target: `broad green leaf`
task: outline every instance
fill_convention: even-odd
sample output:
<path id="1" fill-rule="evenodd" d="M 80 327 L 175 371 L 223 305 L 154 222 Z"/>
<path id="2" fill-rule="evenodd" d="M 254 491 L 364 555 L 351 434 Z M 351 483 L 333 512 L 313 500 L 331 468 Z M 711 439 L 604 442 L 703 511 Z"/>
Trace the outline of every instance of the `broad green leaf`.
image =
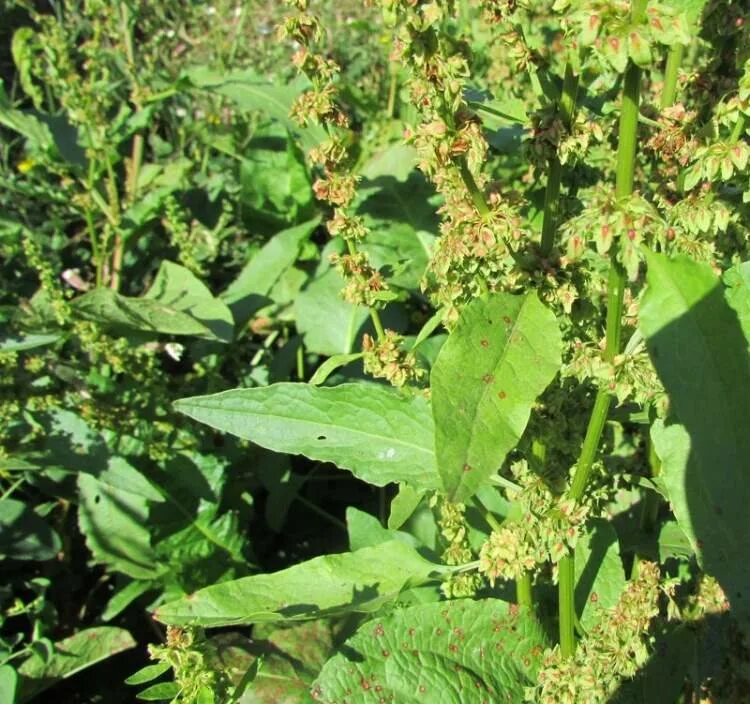
<path id="1" fill-rule="evenodd" d="M 224 302 L 214 297 L 210 290 L 187 268 L 165 260 L 160 267 L 155 280 L 142 300 L 153 300 L 178 312 L 188 315 L 201 323 L 209 332 L 203 336 L 230 343 L 234 334 L 234 321 L 230 310 Z"/>
<path id="2" fill-rule="evenodd" d="M 496 98 L 487 92 L 473 88 L 465 90 L 465 96 L 470 107 L 479 112 L 484 124 L 491 129 L 497 127 L 498 123 L 502 124 L 513 123 L 524 125 L 528 124 L 529 119 L 525 102 L 517 98 L 508 98 L 502 99 Z"/>
<path id="3" fill-rule="evenodd" d="M 152 681 L 170 669 L 169 663 L 159 663 L 157 664 L 149 665 L 142 668 L 125 680 L 125 683 L 129 685 L 141 685 L 146 683 Z"/>
<path id="4" fill-rule="evenodd" d="M 107 468 L 98 477 L 87 473 L 80 473 L 78 477 L 79 499 L 78 523 L 95 560 L 136 579 L 154 579 L 165 571 L 158 563 L 157 557 L 151 546 L 149 528 L 149 504 L 164 499 L 141 473 L 121 458 L 112 458 Z"/>
<path id="5" fill-rule="evenodd" d="M 463 599 L 421 605 L 397 611 L 385 617 L 372 620 L 363 625 L 339 653 L 326 663 L 313 688 L 314 701 L 330 704 L 346 701 L 350 704 L 363 704 L 382 700 L 408 704 L 484 704 L 488 702 L 524 702 L 524 687 L 534 684 L 545 642 L 542 629 L 533 616 L 499 600 L 489 599 L 476 601 Z"/>
<path id="6" fill-rule="evenodd" d="M 120 628 L 106 626 L 85 629 L 70 637 L 56 643 L 52 655 L 47 659 L 36 653 L 22 663 L 18 668 L 18 673 L 21 679 L 20 683 L 18 704 L 26 702 L 59 681 L 68 678 L 84 669 L 121 652 L 134 647 L 136 643 L 128 632 Z"/>
<path id="7" fill-rule="evenodd" d="M 127 297 L 105 288 L 98 288 L 74 300 L 73 305 L 77 314 L 86 319 L 125 331 L 131 330 L 176 335 L 187 335 L 225 342 L 231 341 L 234 333 L 234 321 L 227 305 L 213 296 L 206 286 L 187 269 L 171 262 L 164 261 L 151 288 L 142 298 Z"/>
<path id="8" fill-rule="evenodd" d="M 618 537 L 610 523 L 601 519 L 591 521 L 590 530 L 579 538 L 575 548 L 576 589 L 575 597 L 576 609 L 583 627 L 588 630 L 598 622 L 604 610 L 611 608 L 616 604 L 627 582 L 619 551 Z"/>
<path id="9" fill-rule="evenodd" d="M 303 76 L 288 85 L 280 85 L 276 82 L 271 82 L 259 76 L 251 70 L 229 71 L 216 72 L 204 66 L 196 66 L 188 69 L 185 74 L 193 86 L 227 97 L 231 100 L 242 110 L 259 111 L 280 122 L 291 132 L 299 135 L 301 145 L 307 150 L 316 146 L 328 137 L 322 125 L 312 125 L 301 129 L 290 117 L 290 111 L 296 97 L 308 88 L 309 84 Z"/>
<path id="10" fill-rule="evenodd" d="M 690 541 L 685 533 L 678 523 L 670 520 L 663 524 L 659 533 L 658 540 L 659 558 L 660 562 L 665 562 L 668 558 L 673 557 L 690 558 L 694 553 Z"/>
<path id="11" fill-rule="evenodd" d="M 350 471 L 359 478 L 377 486 L 399 481 L 424 489 L 439 488 L 433 448 L 433 426 L 427 399 L 418 395 L 408 397 L 389 387 L 375 384 L 345 384 L 334 387 L 316 387 L 298 383 L 279 383 L 266 387 L 233 390 L 213 395 L 182 399 L 175 402 L 175 409 L 212 427 L 248 440 L 273 451 L 304 455 L 314 460 L 330 462 Z"/>
<path id="12" fill-rule="evenodd" d="M 47 560 L 54 559 L 62 545 L 59 537 L 46 521 L 35 512 L 29 504 L 13 499 L 0 499 L 0 557 L 16 560 Z"/>
<path id="13" fill-rule="evenodd" d="M 257 311 L 268 302 L 267 296 L 283 272 L 295 262 L 302 246 L 318 226 L 320 221 L 315 219 L 282 231 L 273 236 L 248 262 L 237 277 L 221 295 L 221 299 L 229 306 L 238 327 L 242 327 L 252 316 Z"/>
<path id="14" fill-rule="evenodd" d="M 19 337 L 11 337 L 0 340 L 0 352 L 16 352 L 25 351 L 49 345 L 61 339 L 61 334 L 30 334 Z"/>
<path id="15" fill-rule="evenodd" d="M 534 293 L 522 296 L 500 293 L 472 301 L 463 311 L 455 329 L 443 346 L 431 374 L 432 405 L 436 431 L 436 449 L 438 468 L 446 491 L 453 500 L 465 501 L 499 468 L 506 455 L 518 442 L 527 424 L 533 403 L 558 372 L 561 362 L 561 336 L 555 316 L 543 306 Z"/>
<path id="16" fill-rule="evenodd" d="M 51 131 L 45 123 L 30 113 L 14 109 L 11 104 L 5 91 L 2 81 L 0 79 L 0 124 L 20 134 L 27 139 L 30 147 L 34 151 L 50 153 L 54 151 L 55 145 Z"/>
<path id="17" fill-rule="evenodd" d="M 418 154 L 414 147 L 403 144 L 394 144 L 377 153 L 362 167 L 361 176 L 371 182 L 382 177 L 391 177 L 400 182 L 406 182 L 414 170 L 418 159 Z"/>
<path id="18" fill-rule="evenodd" d="M 662 464 L 662 475 L 675 516 L 706 571 L 718 579 L 730 602 L 733 614 L 740 619 L 746 631 L 750 632 L 750 563 L 747 559 L 747 546 L 750 541 L 750 523 L 745 519 L 750 496 L 747 459 L 750 455 L 750 435 L 747 424 L 750 413 L 750 363 L 748 344 L 736 312 L 728 304 L 720 282 L 710 266 L 682 257 L 671 260 L 662 255 L 650 254 L 648 258 L 647 288 L 641 309 L 640 322 L 652 360 L 669 396 L 676 422 L 657 422 L 652 429 L 652 437 Z"/>
<path id="19" fill-rule="evenodd" d="M 259 624 L 254 627 L 252 640 L 234 632 L 221 633 L 209 639 L 216 656 L 216 664 L 242 689 L 243 684 L 247 685 L 240 694 L 239 704 L 315 704 L 309 692 L 313 679 L 333 652 L 334 630 L 326 620 L 282 624 L 281 628 L 274 624 Z M 214 665 L 213 659 L 208 662 Z"/>
<path id="20" fill-rule="evenodd" d="M 425 493 L 414 489 L 408 484 L 400 483 L 398 493 L 391 502 L 388 523 L 388 528 L 392 530 L 398 530 L 412 515 L 419 505 Z"/>
<path id="21" fill-rule="evenodd" d="M 253 136 L 240 155 L 239 182 L 240 186 L 239 199 L 243 220 L 257 232 L 273 232 L 309 218 L 315 210 L 315 203 L 309 171 L 305 163 L 304 155 L 288 136 L 286 130 L 272 127 L 263 129 Z"/>
<path id="22" fill-rule="evenodd" d="M 170 585 L 174 591 L 169 593 L 169 599 L 208 585 L 247 574 L 247 560 L 245 556 L 246 540 L 236 512 L 223 510 L 220 504 L 227 477 L 226 462 L 217 457 L 182 452 L 166 464 L 165 471 L 159 478 L 159 487 L 166 501 L 151 508 L 149 515 L 151 540 L 158 562 L 170 568 Z"/>
<path id="23" fill-rule="evenodd" d="M 388 271 L 388 281 L 395 286 L 415 291 L 419 290 L 420 283 L 429 261 L 433 244 L 439 228 L 437 205 L 433 202 L 434 190 L 422 174 L 414 169 L 414 161 L 408 148 L 394 146 L 379 154 L 362 168 L 365 178 L 358 188 L 358 197 L 355 205 L 358 214 L 363 217 L 369 233 L 362 245 L 374 267 Z M 389 173 L 384 170 L 390 164 L 395 168 L 395 173 Z"/>
<path id="24" fill-rule="evenodd" d="M 327 356 L 352 353 L 356 335 L 369 316 L 365 307 L 352 305 L 341 298 L 341 292 L 345 285 L 343 278 L 335 268 L 329 265 L 325 258 L 330 252 L 343 249 L 343 242 L 332 242 L 323 254 L 324 260 L 318 268 L 314 277 L 303 289 L 294 301 L 294 313 L 297 329 L 304 339 L 306 349 L 314 353 Z"/>
<path id="25" fill-rule="evenodd" d="M 208 587 L 180 600 L 159 607 L 154 615 L 161 622 L 177 625 L 192 624 L 211 627 L 289 620 L 305 620 L 354 611 L 365 612 L 375 609 L 392 600 L 404 589 L 413 584 L 425 582 L 439 566 L 425 560 L 411 548 L 398 541 L 392 541 L 351 553 L 322 556 L 275 573 L 248 577 Z"/>
<path id="26" fill-rule="evenodd" d="M 750 340 L 750 261 L 735 265 L 726 271 L 724 275 L 723 280 L 727 287 L 725 294 L 728 303 L 737 314 L 741 326 L 746 339 Z"/>
<path id="27" fill-rule="evenodd" d="M 15 669 L 8 664 L 0 666 L 0 704 L 15 704 L 16 692 L 18 678 Z"/>
<path id="28" fill-rule="evenodd" d="M 350 550 L 354 551 L 368 547 L 373 547 L 379 544 L 393 540 L 398 540 L 415 548 L 419 545 L 418 541 L 409 534 L 383 527 L 379 520 L 370 514 L 350 506 L 346 512 L 346 521 L 349 538 Z"/>

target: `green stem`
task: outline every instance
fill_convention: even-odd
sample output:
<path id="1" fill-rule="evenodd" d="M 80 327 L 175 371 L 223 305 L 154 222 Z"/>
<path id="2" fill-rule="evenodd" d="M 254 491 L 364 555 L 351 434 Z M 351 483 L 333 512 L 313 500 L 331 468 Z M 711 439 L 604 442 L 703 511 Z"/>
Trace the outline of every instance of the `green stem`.
<path id="1" fill-rule="evenodd" d="M 560 649 L 563 657 L 571 657 L 575 652 L 576 647 L 575 632 L 575 624 L 576 618 L 574 597 L 575 593 L 575 565 L 572 554 L 563 558 L 558 565 L 559 624 Z"/>
<path id="2" fill-rule="evenodd" d="M 458 163 L 460 174 L 462 179 L 474 205 L 482 217 L 486 217 L 490 214 L 490 210 L 484 196 L 480 190 L 469 168 L 465 158 L 461 158 Z"/>
<path id="3" fill-rule="evenodd" d="M 662 110 L 673 105 L 676 98 L 679 70 L 684 54 L 684 46 L 680 44 L 675 44 L 670 49 L 665 67 L 664 84 L 660 104 Z"/>
<path id="4" fill-rule="evenodd" d="M 546 258 L 551 252 L 554 244 L 559 215 L 560 191 L 563 167 L 557 154 L 549 160 L 545 198 L 540 251 L 541 257 Z M 577 98 L 579 78 L 574 73 L 571 65 L 567 64 L 565 68 L 562 93 L 558 105 L 558 113 L 566 130 L 569 130 L 572 124 Z"/>
<path id="5" fill-rule="evenodd" d="M 533 599 L 531 573 L 525 571 L 516 582 L 516 600 L 518 605 L 530 610 L 533 609 Z"/>
<path id="6" fill-rule="evenodd" d="M 632 194 L 634 185 L 640 91 L 641 70 L 630 60 L 625 75 L 619 127 L 615 193 L 618 200 L 625 200 Z M 582 499 L 591 473 L 611 403 L 610 392 L 600 388 L 597 394 L 579 459 L 567 497 L 577 502 Z M 621 341 L 623 302 L 626 279 L 625 272 L 617 260 L 617 251 L 612 251 L 610 259 L 607 306 L 605 361 L 612 362 L 619 351 Z M 575 573 L 574 553 L 570 552 L 559 562 L 559 625 L 561 654 L 565 657 L 571 657 L 575 651 L 575 605 L 574 601 Z M 631 7 L 631 20 L 633 24 L 640 23 L 645 13 L 647 0 L 633 0 Z"/>
<path id="7" fill-rule="evenodd" d="M 389 88 L 387 106 L 387 115 L 389 118 L 393 118 L 395 114 L 395 106 L 398 87 L 398 73 L 396 68 L 392 65 L 390 73 Z"/>

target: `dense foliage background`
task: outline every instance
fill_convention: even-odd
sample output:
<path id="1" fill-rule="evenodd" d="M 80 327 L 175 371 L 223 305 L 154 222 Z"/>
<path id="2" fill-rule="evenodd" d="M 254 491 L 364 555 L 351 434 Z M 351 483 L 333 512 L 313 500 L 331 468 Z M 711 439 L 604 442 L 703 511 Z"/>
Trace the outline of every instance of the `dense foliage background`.
<path id="1" fill-rule="evenodd" d="M 136 698 L 182 702 L 441 701 L 748 702 L 747 524 L 750 374 L 750 247 L 748 243 L 750 75 L 747 1 L 565 1 L 303 1 L 0 0 L 0 652 L 0 704 L 34 701 L 129 702 Z M 388 657 L 430 652 L 429 668 Z M 418 673 L 431 668 L 436 693 L 425 696 Z M 431 639 L 444 628 L 457 639 L 444 647 Z M 484 661 L 484 644 L 505 633 Z"/>

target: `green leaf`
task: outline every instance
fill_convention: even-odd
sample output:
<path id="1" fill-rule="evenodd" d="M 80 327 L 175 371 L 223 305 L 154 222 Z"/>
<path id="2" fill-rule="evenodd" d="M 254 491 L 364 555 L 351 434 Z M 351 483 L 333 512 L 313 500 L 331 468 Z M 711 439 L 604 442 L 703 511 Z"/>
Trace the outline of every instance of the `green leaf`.
<path id="1" fill-rule="evenodd" d="M 174 682 L 156 683 L 136 695 L 137 699 L 144 701 L 156 701 L 171 700 L 179 694 L 180 690 L 179 686 Z"/>
<path id="2" fill-rule="evenodd" d="M 363 353 L 342 354 L 331 357 L 321 364 L 310 379 L 308 384 L 316 386 L 323 384 L 334 371 L 355 361 L 363 357 Z"/>
<path id="3" fill-rule="evenodd" d="M 315 701 L 327 704 L 345 701 L 349 704 L 363 704 L 381 700 L 409 704 L 483 704 L 487 702 L 524 702 L 524 688 L 534 683 L 545 641 L 542 630 L 534 617 L 499 600 L 490 599 L 475 601 L 463 599 L 415 606 L 368 622 L 348 641 L 342 651 L 327 662 L 313 688 Z"/>
<path id="4" fill-rule="evenodd" d="M 262 232 L 269 230 L 273 232 L 309 217 L 314 209 L 314 197 L 308 169 L 305 163 L 304 155 L 289 138 L 285 130 L 277 128 L 260 129 L 237 157 L 240 161 L 239 179 L 240 187 L 239 197 L 244 221 L 251 224 L 255 231 Z"/>
<path id="5" fill-rule="evenodd" d="M 110 621 L 124 611 L 128 606 L 145 593 L 154 590 L 154 584 L 148 581 L 135 580 L 130 582 L 111 597 L 107 603 L 101 615 L 101 620 L 105 622 Z"/>
<path id="6" fill-rule="evenodd" d="M 22 663 L 18 668 L 18 673 L 21 678 L 18 704 L 22 704 L 58 682 L 71 676 L 114 655 L 134 647 L 136 643 L 127 631 L 119 628 L 106 626 L 85 629 L 68 638 L 54 644 L 54 651 L 47 659 L 36 653 Z"/>
<path id="7" fill-rule="evenodd" d="M 676 521 L 667 521 L 661 528 L 658 539 L 659 557 L 660 562 L 664 562 L 671 557 L 690 558 L 694 553 L 690 541 L 684 531 Z"/>
<path id="8" fill-rule="evenodd" d="M 142 298 L 130 298 L 105 288 L 96 289 L 74 300 L 73 305 L 78 315 L 86 319 L 119 329 L 176 335 L 186 335 L 227 342 L 232 340 L 234 332 L 234 321 L 227 305 L 213 296 L 206 286 L 187 269 L 174 263 L 164 261 L 151 288 Z"/>
<path id="9" fill-rule="evenodd" d="M 328 356 L 352 353 L 356 336 L 368 317 L 367 308 L 350 304 L 341 297 L 341 292 L 346 284 L 337 270 L 324 261 L 318 268 L 314 277 L 299 294 L 294 303 L 294 313 L 297 329 L 304 339 L 306 349 L 313 353 Z M 324 259 L 331 251 L 341 250 L 344 244 L 336 240 L 323 254 Z"/>
<path id="10" fill-rule="evenodd" d="M 366 612 L 375 609 L 392 600 L 404 589 L 414 583 L 424 582 L 439 567 L 425 560 L 411 548 L 397 540 L 350 553 L 322 556 L 275 573 L 248 577 L 208 587 L 178 601 L 169 603 L 157 609 L 154 616 L 161 622 L 177 625 L 195 624 L 210 627 L 245 625 L 270 621 L 304 620 L 353 611 Z"/>
<path id="11" fill-rule="evenodd" d="M 349 538 L 350 549 L 354 551 L 368 547 L 372 547 L 393 540 L 398 540 L 415 548 L 419 545 L 418 541 L 409 534 L 383 527 L 379 520 L 370 514 L 350 506 L 346 512 L 346 521 Z"/>
<path id="12" fill-rule="evenodd" d="M 446 491 L 453 500 L 465 501 L 499 468 L 506 455 L 518 442 L 527 424 L 533 403 L 558 372 L 561 362 L 561 336 L 555 317 L 533 294 L 518 296 L 502 293 L 473 301 L 463 311 L 455 329 L 443 346 L 431 374 L 432 400 L 436 431 L 436 448 L 438 467 Z"/>
<path id="13" fill-rule="evenodd" d="M 16 352 L 25 351 L 52 344 L 62 338 L 60 334 L 31 334 L 18 337 L 6 338 L 0 341 L 0 352 Z"/>
<path id="14" fill-rule="evenodd" d="M 107 468 L 98 477 L 87 473 L 82 473 L 78 475 L 79 499 L 78 523 L 88 547 L 97 561 L 136 579 L 154 579 L 164 572 L 151 546 L 149 528 L 149 503 L 163 500 L 160 493 L 133 467 L 123 459 L 115 457 L 110 460 Z"/>
<path id="15" fill-rule="evenodd" d="M 28 140 L 29 147 L 34 151 L 52 153 L 55 148 L 55 143 L 49 127 L 42 121 L 32 114 L 13 108 L 0 80 L 0 124 L 20 134 Z"/>
<path id="16" fill-rule="evenodd" d="M 221 299 L 229 306 L 238 328 L 243 327 L 250 318 L 261 308 L 268 303 L 268 295 L 280 277 L 296 260 L 303 245 L 319 225 L 320 219 L 316 218 L 300 225 L 280 231 L 269 240 L 248 262 L 237 277 L 221 295 Z"/>
<path id="17" fill-rule="evenodd" d="M 609 522 L 596 518 L 590 525 L 590 530 L 579 538 L 575 548 L 576 591 L 575 596 L 576 610 L 580 617 L 580 624 L 587 630 L 593 627 L 599 620 L 603 611 L 615 605 L 627 583 L 620 555 L 617 535 Z"/>
<path id="18" fill-rule="evenodd" d="M 725 294 L 727 300 L 732 309 L 736 312 L 745 337 L 750 341 L 750 262 L 745 262 L 733 266 L 725 272 L 723 279 L 727 287 Z"/>
<path id="19" fill-rule="evenodd" d="M 334 463 L 377 487 L 396 481 L 407 482 L 416 488 L 433 489 L 439 486 L 433 447 L 433 427 L 428 402 L 420 395 L 408 397 L 389 387 L 375 384 L 346 384 L 335 387 L 316 387 L 298 383 L 280 383 L 265 387 L 233 390 L 213 395 L 183 399 L 174 402 L 176 410 L 212 427 L 248 440 L 273 451 L 304 455 L 315 460 Z"/>
<path id="20" fill-rule="evenodd" d="M 224 632 L 212 637 L 209 641 L 216 656 L 216 663 L 237 685 L 229 704 L 234 704 L 238 695 L 242 704 L 315 704 L 310 695 L 310 687 L 313 679 L 333 652 L 334 630 L 326 620 L 284 624 L 280 627 L 274 624 L 259 624 L 254 627 L 252 640 L 233 632 Z M 208 663 L 214 665 L 213 658 Z M 247 685 L 242 693 L 243 684 Z"/>
<path id="21" fill-rule="evenodd" d="M 388 521 L 388 528 L 392 530 L 397 530 L 410 518 L 419 505 L 425 492 L 417 491 L 407 484 L 401 482 L 398 493 L 391 502 L 390 511 Z"/>
<path id="22" fill-rule="evenodd" d="M 26 503 L 7 498 L 0 500 L 0 556 L 10 559 L 19 560 L 53 560 L 62 547 L 60 539 L 56 532 Z"/>
<path id="23" fill-rule="evenodd" d="M 13 704 L 15 703 L 18 678 L 15 669 L 8 664 L 0 666 L 0 704 Z"/>
<path id="24" fill-rule="evenodd" d="M 144 667 L 126 679 L 125 683 L 129 685 L 141 685 L 154 680 L 170 669 L 171 667 L 169 663 L 159 663 L 157 664 L 149 665 Z"/>
<path id="25" fill-rule="evenodd" d="M 358 214 L 363 217 L 369 232 L 362 245 L 374 267 L 387 271 L 389 282 L 395 286 L 419 292 L 420 283 L 429 262 L 432 248 L 439 226 L 436 204 L 432 200 L 434 189 L 421 173 L 414 169 L 414 161 L 410 153 L 399 146 L 393 146 L 377 156 L 363 168 L 365 179 L 358 188 L 358 196 L 355 205 Z M 396 173 L 388 173 L 383 170 L 392 161 Z"/>
<path id="26" fill-rule="evenodd" d="M 306 151 L 326 140 L 327 135 L 322 125 L 312 125 L 301 129 L 289 116 L 295 98 L 308 88 L 309 84 L 306 78 L 301 76 L 288 85 L 281 85 L 277 82 L 271 82 L 259 76 L 251 70 L 227 71 L 214 71 L 204 66 L 196 66 L 188 69 L 185 74 L 193 86 L 227 97 L 235 103 L 240 110 L 260 111 L 284 125 L 291 133 L 299 135 L 301 145 Z"/>
<path id="27" fill-rule="evenodd" d="M 166 500 L 150 510 L 149 519 L 152 544 L 159 563 L 169 566 L 171 578 L 175 581 L 176 592 L 170 596 L 175 597 L 207 585 L 246 574 L 247 560 L 245 556 L 246 540 L 239 524 L 239 517 L 235 511 L 222 511 L 221 498 L 227 475 L 226 462 L 219 458 L 195 453 L 181 452 L 167 463 L 164 474 L 160 478 L 160 488 Z"/>
<path id="28" fill-rule="evenodd" d="M 640 322 L 652 360 L 668 394 L 677 423 L 656 423 L 652 429 L 652 437 L 662 464 L 662 475 L 676 519 L 688 538 L 705 570 L 717 578 L 729 599 L 733 613 L 750 633 L 750 563 L 747 559 L 747 546 L 750 541 L 750 524 L 746 519 L 747 507 L 750 503 L 750 484 L 747 473 L 747 459 L 750 455 L 750 435 L 746 426 L 750 413 L 750 362 L 748 344 L 735 311 L 728 304 L 719 279 L 709 266 L 683 257 L 671 260 L 661 255 L 649 254 L 647 288 L 641 309 Z"/>

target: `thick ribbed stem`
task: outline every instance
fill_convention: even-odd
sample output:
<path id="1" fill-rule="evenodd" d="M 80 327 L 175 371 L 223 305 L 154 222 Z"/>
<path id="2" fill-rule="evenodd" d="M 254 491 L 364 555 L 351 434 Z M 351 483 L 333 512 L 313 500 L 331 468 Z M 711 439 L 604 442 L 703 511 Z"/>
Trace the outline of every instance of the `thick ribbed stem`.
<path id="1" fill-rule="evenodd" d="M 633 192 L 637 138 L 641 71 L 631 60 L 626 68 L 620 119 L 615 193 L 618 200 L 627 199 Z M 599 388 L 597 394 L 580 456 L 567 497 L 577 502 L 582 499 L 590 476 L 611 403 L 611 397 L 608 391 Z M 617 252 L 612 250 L 608 283 L 605 361 L 612 362 L 619 351 L 621 339 L 621 326 L 626 274 L 617 259 Z M 559 620 L 561 653 L 565 657 L 571 657 L 575 651 L 574 555 L 572 551 L 560 561 L 559 568 Z M 632 24 L 640 23 L 645 13 L 647 0 L 634 0 L 631 7 Z"/>

